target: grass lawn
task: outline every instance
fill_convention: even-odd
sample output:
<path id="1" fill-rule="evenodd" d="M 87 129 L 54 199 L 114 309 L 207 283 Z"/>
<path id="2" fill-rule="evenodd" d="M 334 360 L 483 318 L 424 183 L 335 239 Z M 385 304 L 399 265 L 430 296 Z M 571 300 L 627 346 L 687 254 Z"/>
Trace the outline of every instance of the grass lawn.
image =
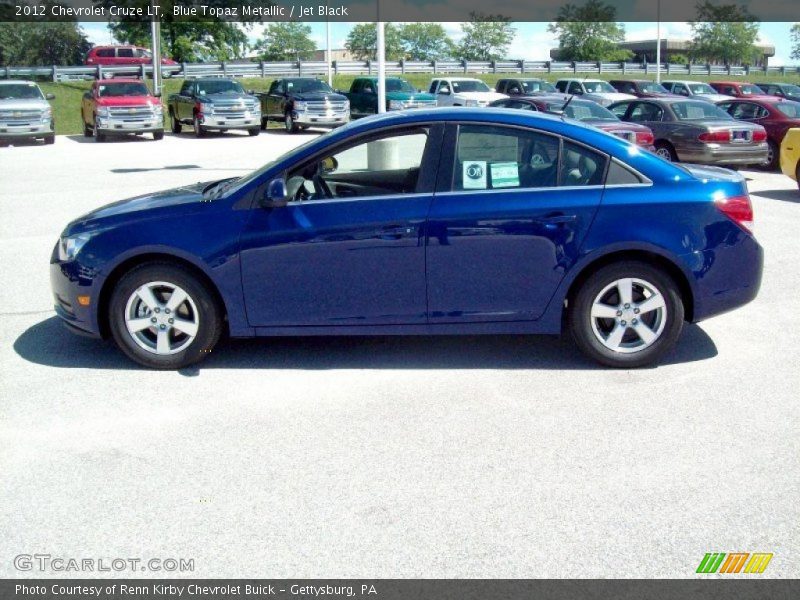
<path id="1" fill-rule="evenodd" d="M 55 118 L 57 134 L 78 134 L 82 132 L 80 109 L 82 94 L 91 87 L 91 81 L 74 81 L 60 83 L 46 82 L 40 83 L 43 93 L 54 93 L 55 99 L 51 101 Z M 441 76 L 457 76 L 476 77 L 493 86 L 497 80 L 506 77 L 539 77 L 554 82 L 559 79 L 574 76 L 568 73 L 536 75 L 532 74 L 455 74 L 442 74 Z M 272 78 L 256 78 L 254 79 L 238 79 L 245 89 L 261 92 L 268 90 Z M 426 91 L 433 76 L 432 74 L 413 73 L 404 76 L 414 87 Z M 586 78 L 619 79 L 654 79 L 654 75 L 646 76 L 640 74 L 624 76 L 618 73 L 612 74 L 586 74 Z M 182 84 L 183 79 L 166 79 L 164 83 L 163 97 L 165 101 L 169 94 L 176 93 Z M 339 75 L 334 77 L 334 88 L 347 90 L 356 75 Z M 770 81 L 797 82 L 797 74 L 784 77 L 773 75 L 766 78 L 762 75 L 754 74 L 749 79 L 755 81 L 767 79 Z M 704 81 L 728 79 L 726 76 L 694 76 L 676 75 L 671 78 Z M 669 77 L 662 72 L 662 80 Z M 585 74 L 580 74 L 575 77 L 583 78 Z"/>

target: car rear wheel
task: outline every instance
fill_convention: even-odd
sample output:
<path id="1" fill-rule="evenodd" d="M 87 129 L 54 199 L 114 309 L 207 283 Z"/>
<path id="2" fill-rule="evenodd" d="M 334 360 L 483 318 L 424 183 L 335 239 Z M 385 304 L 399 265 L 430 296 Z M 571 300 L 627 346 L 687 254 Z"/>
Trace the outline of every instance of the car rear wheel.
<path id="1" fill-rule="evenodd" d="M 763 165 L 764 170 L 772 171 L 777 169 L 779 165 L 779 148 L 777 144 L 771 140 L 768 140 L 768 148 L 767 159 Z"/>
<path id="2" fill-rule="evenodd" d="M 194 136 L 198 138 L 204 137 L 205 131 L 200 121 L 199 117 L 196 113 L 193 119 Z"/>
<path id="3" fill-rule="evenodd" d="M 252 128 L 248 129 L 248 134 L 251 136 L 257 136 L 259 135 L 261 130 L 260 127 L 255 127 L 257 128 Z"/>
<path id="4" fill-rule="evenodd" d="M 655 143 L 655 154 L 666 160 L 671 162 L 675 162 L 678 160 L 674 149 L 670 143 L 662 141 L 660 141 Z"/>
<path id="5" fill-rule="evenodd" d="M 173 134 L 180 134 L 182 130 L 182 125 L 178 119 L 177 119 L 172 111 L 170 111 L 170 116 L 171 130 Z"/>
<path id="6" fill-rule="evenodd" d="M 578 346 L 587 356 L 604 365 L 619 368 L 636 368 L 654 363 L 673 347 L 681 333 L 684 319 L 684 306 L 676 284 L 665 272 L 646 263 L 635 261 L 624 261 L 603 267 L 588 277 L 570 301 L 568 311 L 568 325 L 573 338 Z"/>
<path id="7" fill-rule="evenodd" d="M 135 268 L 122 277 L 113 290 L 109 306 L 109 323 L 112 335 L 119 348 L 130 358 L 143 366 L 159 369 L 179 369 L 199 361 L 209 354 L 217 342 L 222 332 L 221 311 L 210 290 L 187 269 L 170 263 L 149 263 Z"/>
<path id="8" fill-rule="evenodd" d="M 157 131 L 153 132 L 153 138 L 155 141 L 159 141 L 163 139 L 164 135 L 164 131 Z"/>
<path id="9" fill-rule="evenodd" d="M 284 122 L 286 133 L 293 133 L 297 132 L 298 128 L 293 119 L 290 113 L 286 112 Z"/>
<path id="10" fill-rule="evenodd" d="M 260 126 L 261 130 L 266 130 L 268 127 L 268 119 L 267 117 L 263 117 L 261 120 L 261 124 Z"/>

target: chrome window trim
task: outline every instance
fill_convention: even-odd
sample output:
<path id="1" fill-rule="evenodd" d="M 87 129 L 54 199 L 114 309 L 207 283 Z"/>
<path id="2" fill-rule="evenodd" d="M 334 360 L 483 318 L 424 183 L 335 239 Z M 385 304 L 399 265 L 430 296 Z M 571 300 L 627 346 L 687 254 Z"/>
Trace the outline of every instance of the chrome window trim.
<path id="1" fill-rule="evenodd" d="M 401 194 L 347 197 L 319 199 L 301 201 L 295 200 L 289 201 L 286 206 L 300 206 L 324 204 L 347 202 L 352 202 L 372 200 L 382 201 L 383 200 L 391 200 L 411 198 L 433 197 L 435 192 L 428 192 L 416 193 Z"/>

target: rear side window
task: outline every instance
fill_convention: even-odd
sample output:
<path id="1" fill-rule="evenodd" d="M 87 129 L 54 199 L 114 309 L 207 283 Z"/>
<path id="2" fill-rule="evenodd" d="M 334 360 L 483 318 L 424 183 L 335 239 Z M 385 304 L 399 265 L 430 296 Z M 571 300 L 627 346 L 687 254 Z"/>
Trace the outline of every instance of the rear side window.
<path id="1" fill-rule="evenodd" d="M 134 50 L 131 48 L 119 48 L 117 54 L 118 57 L 131 58 L 135 57 L 134 56 Z"/>
<path id="2" fill-rule="evenodd" d="M 114 49 L 110 48 L 101 48 L 96 51 L 96 56 L 101 57 L 114 57 Z"/>
<path id="3" fill-rule="evenodd" d="M 452 185 L 454 191 L 474 190 L 553 187 L 557 184 L 559 152 L 559 141 L 557 137 L 530 131 L 501 127 L 477 125 L 463 125 L 459 130 Z"/>
<path id="4" fill-rule="evenodd" d="M 611 161 L 605 181 L 606 185 L 634 185 L 643 183 L 642 179 L 634 172 L 626 167 L 615 161 Z"/>
<path id="5" fill-rule="evenodd" d="M 603 183 L 606 159 L 603 155 L 571 142 L 564 141 L 559 180 L 559 186 L 588 186 L 599 185 Z"/>

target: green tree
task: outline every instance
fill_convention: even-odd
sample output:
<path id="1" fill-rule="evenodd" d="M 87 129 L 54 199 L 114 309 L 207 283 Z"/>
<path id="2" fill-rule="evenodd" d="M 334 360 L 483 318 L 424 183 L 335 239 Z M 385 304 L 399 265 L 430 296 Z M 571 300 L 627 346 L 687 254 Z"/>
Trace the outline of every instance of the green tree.
<path id="1" fill-rule="evenodd" d="M 255 47 L 259 52 L 259 57 L 264 60 L 272 61 L 291 60 L 304 60 L 310 58 L 316 49 L 316 45 L 310 36 L 312 30 L 310 26 L 295 22 L 275 22 L 269 24 L 266 28 L 263 36 L 257 43 Z"/>
<path id="2" fill-rule="evenodd" d="M 790 31 L 791 38 L 792 42 L 792 48 L 790 58 L 795 59 L 800 59 L 800 23 L 795 23 L 792 27 Z"/>
<path id="3" fill-rule="evenodd" d="M 377 55 L 377 27 L 375 23 L 359 23 L 352 28 L 348 35 L 345 46 L 350 53 L 358 60 L 375 60 Z M 386 60 L 398 60 L 404 57 L 403 47 L 400 36 L 400 28 L 388 22 L 384 27 L 384 43 Z"/>
<path id="4" fill-rule="evenodd" d="M 560 8 L 556 21 L 549 25 L 548 30 L 559 39 L 559 59 L 569 61 L 623 61 L 632 57 L 633 53 L 618 46 L 625 38 L 624 24 L 616 22 L 616 8 L 599 0 L 589 0 L 583 5 L 565 4 Z"/>
<path id="5" fill-rule="evenodd" d="M 507 53 L 516 33 L 516 29 L 512 26 L 509 19 L 500 15 L 488 15 L 472 12 L 470 16 L 470 21 L 461 24 L 463 36 L 458 48 L 458 58 L 465 60 L 482 61 L 488 61 L 507 58 Z"/>
<path id="6" fill-rule="evenodd" d="M 435 23 L 407 23 L 400 28 L 400 38 L 404 53 L 407 58 L 413 60 L 431 61 L 450 57 L 456 53 L 455 47 L 441 24 Z"/>
<path id="7" fill-rule="evenodd" d="M 759 55 L 755 45 L 759 30 L 759 22 L 744 8 L 733 4 L 716 6 L 707 1 L 697 5 L 697 19 L 690 22 L 693 36 L 691 47 L 692 59 L 727 64 L 751 63 Z"/>
<path id="8" fill-rule="evenodd" d="M 203 60 L 227 60 L 244 57 L 249 48 L 248 38 L 244 30 L 251 26 L 253 22 L 230 22 L 205 16 L 194 19 L 183 17 L 176 19 L 173 15 L 173 6 L 188 4 L 187 0 L 160 0 L 161 14 L 161 35 L 164 54 L 180 62 L 191 62 Z M 109 29 L 120 42 L 149 47 L 151 43 L 150 20 L 146 17 L 108 23 Z M 98 4 L 108 7 L 112 5 L 144 8 L 150 6 L 150 0 L 95 0 Z M 234 0 L 204 0 L 203 4 L 212 8 L 222 8 L 240 5 Z"/>
<path id="9" fill-rule="evenodd" d="M 0 22 L 0 64 L 5 65 L 47 66 L 52 65 L 78 65 L 82 63 L 91 46 L 77 22 L 39 22 Z"/>

